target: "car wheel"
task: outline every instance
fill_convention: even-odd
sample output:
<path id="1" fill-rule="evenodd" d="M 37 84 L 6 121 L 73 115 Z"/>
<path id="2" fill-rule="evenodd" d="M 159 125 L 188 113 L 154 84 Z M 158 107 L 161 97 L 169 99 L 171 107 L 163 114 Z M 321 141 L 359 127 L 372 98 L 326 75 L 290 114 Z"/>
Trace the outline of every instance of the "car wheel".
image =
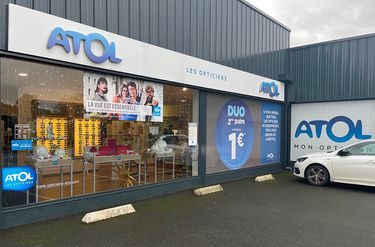
<path id="1" fill-rule="evenodd" d="M 306 171 L 306 175 L 305 176 L 308 183 L 312 185 L 321 186 L 326 185 L 329 181 L 329 173 L 327 169 L 321 165 L 310 165 Z"/>

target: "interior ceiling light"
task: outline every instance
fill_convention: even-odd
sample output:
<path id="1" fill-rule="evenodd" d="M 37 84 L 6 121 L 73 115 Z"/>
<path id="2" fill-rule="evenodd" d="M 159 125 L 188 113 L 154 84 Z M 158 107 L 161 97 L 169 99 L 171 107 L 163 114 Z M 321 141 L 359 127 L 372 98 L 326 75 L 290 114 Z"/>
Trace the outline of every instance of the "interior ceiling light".
<path id="1" fill-rule="evenodd" d="M 28 75 L 27 73 L 19 73 L 18 76 L 25 77 L 29 76 Z"/>
<path id="2" fill-rule="evenodd" d="M 181 90 L 186 91 L 188 89 L 185 87 Z"/>
<path id="3" fill-rule="evenodd" d="M 186 102 L 186 100 L 182 99 L 181 98 L 181 102 L 184 103 Z"/>

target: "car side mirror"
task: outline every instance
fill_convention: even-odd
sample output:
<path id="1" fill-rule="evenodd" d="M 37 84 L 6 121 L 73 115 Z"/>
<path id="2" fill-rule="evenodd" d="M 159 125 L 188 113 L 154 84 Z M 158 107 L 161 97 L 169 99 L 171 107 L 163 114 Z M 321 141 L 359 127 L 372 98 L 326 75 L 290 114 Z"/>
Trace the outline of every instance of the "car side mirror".
<path id="1" fill-rule="evenodd" d="M 337 155 L 342 156 L 350 156 L 351 154 L 349 151 L 345 150 L 340 150 L 337 154 Z"/>

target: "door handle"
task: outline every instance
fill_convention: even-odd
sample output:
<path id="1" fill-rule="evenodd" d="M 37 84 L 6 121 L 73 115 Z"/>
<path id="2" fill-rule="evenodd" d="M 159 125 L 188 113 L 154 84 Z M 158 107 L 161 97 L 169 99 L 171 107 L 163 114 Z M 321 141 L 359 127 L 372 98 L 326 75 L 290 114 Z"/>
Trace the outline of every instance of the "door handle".
<path id="1" fill-rule="evenodd" d="M 375 164 L 375 161 L 374 160 L 370 160 L 370 161 L 365 162 L 368 164 Z"/>

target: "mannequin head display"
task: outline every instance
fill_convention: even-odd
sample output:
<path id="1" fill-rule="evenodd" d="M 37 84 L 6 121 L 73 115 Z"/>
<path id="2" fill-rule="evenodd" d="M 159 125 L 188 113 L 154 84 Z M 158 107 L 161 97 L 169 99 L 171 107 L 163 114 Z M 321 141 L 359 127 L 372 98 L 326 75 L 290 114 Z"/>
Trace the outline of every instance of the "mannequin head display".
<path id="1" fill-rule="evenodd" d="M 62 149 L 56 149 L 54 153 L 54 159 L 64 159 L 65 157 L 65 151 Z"/>
<path id="2" fill-rule="evenodd" d="M 52 157 L 49 153 L 47 148 L 45 146 L 39 145 L 35 147 L 34 153 L 34 157 L 36 161 L 45 161 L 51 159 Z"/>

